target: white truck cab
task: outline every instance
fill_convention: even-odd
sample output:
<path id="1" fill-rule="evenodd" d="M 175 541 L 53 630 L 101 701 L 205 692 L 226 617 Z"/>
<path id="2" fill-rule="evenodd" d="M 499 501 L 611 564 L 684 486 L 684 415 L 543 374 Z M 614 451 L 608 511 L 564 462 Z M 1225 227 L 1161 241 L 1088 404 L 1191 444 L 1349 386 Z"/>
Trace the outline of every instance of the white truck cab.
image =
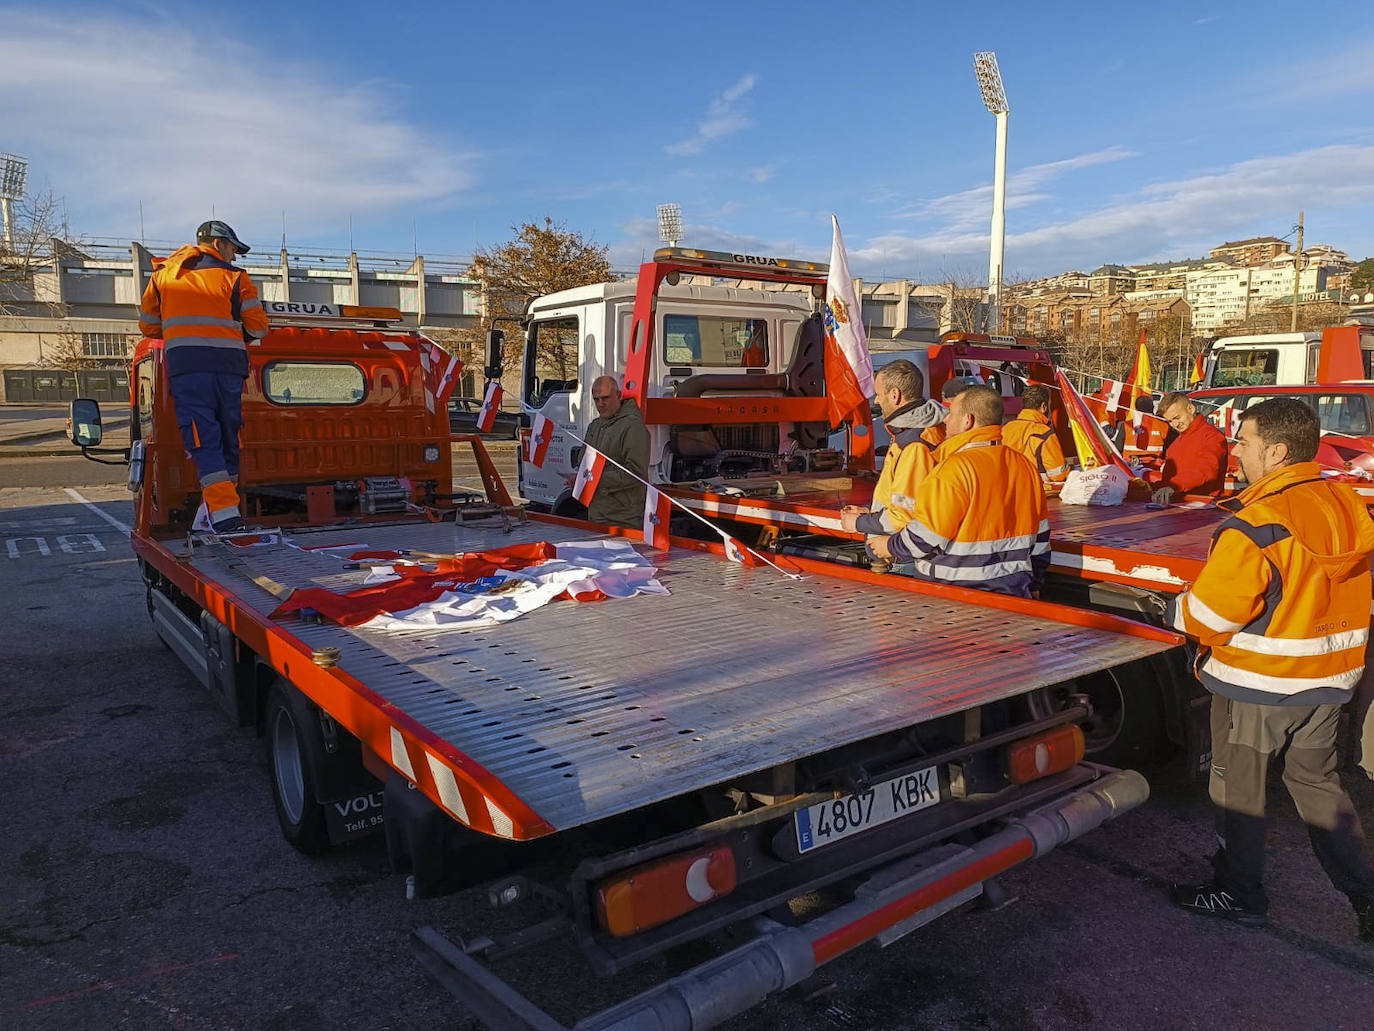
<path id="1" fill-rule="evenodd" d="M 781 396 L 788 390 L 786 376 L 796 357 L 802 327 L 820 305 L 811 293 L 665 283 L 657 293 L 646 389 L 647 397 L 734 396 L 747 389 L 752 396 Z M 534 505 L 557 512 L 567 510 L 570 497 L 568 482 L 581 457 L 580 440 L 597 413 L 591 399 L 591 382 L 606 374 L 624 383 L 636 301 L 635 279 L 569 289 L 535 299 L 527 309 L 521 396 L 524 405 L 553 421 L 554 431 L 542 469 L 520 461 L 520 494 Z M 710 428 L 715 459 L 725 450 L 747 465 L 751 455 L 761 467 L 786 447 L 776 422 Z M 682 428 L 651 423 L 650 481 L 671 482 L 699 474 L 680 444 Z"/>

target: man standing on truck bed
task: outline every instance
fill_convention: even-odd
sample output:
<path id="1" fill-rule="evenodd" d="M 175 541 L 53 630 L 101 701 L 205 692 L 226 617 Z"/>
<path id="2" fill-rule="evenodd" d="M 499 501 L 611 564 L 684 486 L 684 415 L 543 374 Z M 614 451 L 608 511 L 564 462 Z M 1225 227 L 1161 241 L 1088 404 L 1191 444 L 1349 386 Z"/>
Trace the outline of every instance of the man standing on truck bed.
<path id="1" fill-rule="evenodd" d="M 1213 494 L 1223 490 L 1227 465 L 1227 441 L 1225 436 L 1205 419 L 1199 417 L 1196 405 L 1186 394 L 1177 392 L 1165 395 L 1160 402 L 1159 413 L 1179 435 L 1164 449 L 1162 469 L 1156 478 L 1152 478 L 1156 485 L 1152 500 L 1166 505 L 1174 493 L 1190 493 Z"/>
<path id="2" fill-rule="evenodd" d="M 1003 427 L 1003 444 L 1022 453 L 1035 464 L 1040 475 L 1046 483 L 1061 483 L 1067 478 L 1068 468 L 1062 448 L 1050 418 L 1051 397 L 1048 387 L 1038 384 L 1032 384 L 1026 388 L 1022 398 L 1023 407 L 1020 413 Z"/>
<path id="3" fill-rule="evenodd" d="M 1293 398 L 1274 398 L 1245 410 L 1234 451 L 1249 487 L 1218 506 L 1234 513 L 1215 532 L 1209 556 L 1193 587 L 1172 602 L 1170 619 L 1175 628 L 1196 639 L 1201 649 L 1195 672 L 1213 696 L 1210 795 L 1217 808 L 1219 848 L 1213 859 L 1213 881 L 1171 887 L 1174 903 L 1194 912 L 1255 926 L 1265 923 L 1268 901 L 1262 882 L 1265 841 L 1266 778 L 1271 759 L 1283 755 L 1284 782 L 1307 828 L 1316 856 L 1333 884 L 1350 899 L 1357 915 L 1359 938 L 1374 945 L 1374 870 L 1363 855 L 1359 818 L 1337 775 L 1337 730 L 1341 707 L 1350 700 L 1363 671 L 1371 608 L 1371 554 L 1374 550 L 1374 529 L 1362 503 L 1346 490 L 1325 484 L 1314 458 L 1321 432 L 1312 408 Z"/>
<path id="4" fill-rule="evenodd" d="M 918 489 L 912 518 L 900 533 L 869 538 L 869 545 L 878 557 L 914 565 L 915 575 L 920 579 L 1023 597 L 1035 597 L 1050 559 L 1050 532 L 1046 496 L 1037 470 L 1023 454 L 1002 445 L 1003 399 L 997 391 L 985 385 L 971 385 L 953 398 L 945 424 L 948 432 L 939 463 Z"/>
<path id="5" fill-rule="evenodd" d="M 946 414 L 939 402 L 923 400 L 924 380 L 919 367 L 905 359 L 897 359 L 877 371 L 875 378 L 876 396 L 882 407 L 884 425 L 892 439 L 887 451 L 882 470 L 874 490 L 872 511 L 856 506 L 845 506 L 841 511 L 841 524 L 846 531 L 870 534 L 889 534 L 903 529 L 911 517 L 917 488 L 935 466 L 935 447 L 924 439 L 924 432 L 942 421 Z"/>
<path id="6" fill-rule="evenodd" d="M 589 446 L 632 472 L 633 476 L 607 461 L 588 509 L 589 521 L 605 524 L 637 528 L 643 525 L 650 440 L 637 404 L 633 399 L 623 399 L 616 378 L 602 375 L 592 383 L 592 397 L 598 413 L 587 429 L 585 440 Z"/>
<path id="7" fill-rule="evenodd" d="M 226 223 L 214 219 L 198 226 L 195 245 L 183 246 L 158 265 L 141 299 L 140 328 L 145 336 L 164 340 L 164 359 L 179 428 L 198 475 L 205 508 L 215 532 L 227 532 L 243 526 L 235 482 L 239 471 L 239 433 L 242 426 L 242 388 L 249 369 L 245 341 L 264 337 L 269 326 L 251 277 L 231 263 L 235 257 L 250 250 Z"/>

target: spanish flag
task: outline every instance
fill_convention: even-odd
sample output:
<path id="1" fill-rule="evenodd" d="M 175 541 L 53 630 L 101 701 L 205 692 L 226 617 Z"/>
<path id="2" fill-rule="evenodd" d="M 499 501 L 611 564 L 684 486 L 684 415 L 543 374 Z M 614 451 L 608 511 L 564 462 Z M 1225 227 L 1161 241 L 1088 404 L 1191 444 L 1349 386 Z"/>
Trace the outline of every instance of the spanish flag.
<path id="1" fill-rule="evenodd" d="M 1146 331 L 1141 329 L 1137 355 L 1126 383 L 1131 387 L 1129 402 L 1129 408 L 1134 411 L 1137 398 L 1142 395 L 1153 396 L 1152 385 L 1152 375 L 1149 356 L 1146 344 Z"/>

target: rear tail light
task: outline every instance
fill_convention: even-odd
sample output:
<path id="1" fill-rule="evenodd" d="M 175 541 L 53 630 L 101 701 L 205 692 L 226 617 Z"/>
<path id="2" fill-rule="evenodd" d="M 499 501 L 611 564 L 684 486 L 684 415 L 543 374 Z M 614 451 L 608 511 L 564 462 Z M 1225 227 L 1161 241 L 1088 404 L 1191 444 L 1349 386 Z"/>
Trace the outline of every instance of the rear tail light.
<path id="1" fill-rule="evenodd" d="M 677 855 L 621 873 L 597 886 L 594 895 L 594 906 L 599 923 L 608 932 L 617 937 L 625 937 L 668 921 L 733 891 L 736 885 L 736 867 L 733 853 L 728 846 L 720 845 L 711 848 Z"/>
<path id="2" fill-rule="evenodd" d="M 1015 784 L 1024 784 L 1043 777 L 1069 769 L 1083 759 L 1085 748 L 1083 732 L 1078 726 L 1069 724 L 1016 743 L 1008 747 L 1006 754 L 1007 777 Z"/>

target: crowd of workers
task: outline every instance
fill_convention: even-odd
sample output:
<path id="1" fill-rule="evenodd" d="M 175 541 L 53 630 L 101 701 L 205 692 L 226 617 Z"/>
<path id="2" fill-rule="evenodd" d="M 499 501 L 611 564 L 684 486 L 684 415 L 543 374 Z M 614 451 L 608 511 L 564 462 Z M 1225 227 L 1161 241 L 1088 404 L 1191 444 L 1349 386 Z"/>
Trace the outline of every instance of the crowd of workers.
<path id="1" fill-rule="evenodd" d="M 1172 887 L 1174 902 L 1193 911 L 1253 925 L 1264 923 L 1268 902 L 1262 883 L 1267 770 L 1276 759 L 1324 870 L 1357 913 L 1359 937 L 1374 944 L 1374 871 L 1364 853 L 1359 818 L 1336 773 L 1338 718 L 1362 679 L 1374 600 L 1370 594 L 1374 522 L 1350 492 L 1325 482 L 1314 460 L 1321 430 L 1315 411 L 1297 399 L 1274 398 L 1244 411 L 1234 451 L 1247 487 L 1219 505 L 1232 514 L 1216 530 L 1208 558 L 1194 585 L 1175 599 L 1168 619 L 1200 646 L 1196 674 L 1213 696 L 1211 796 L 1217 807 L 1218 841 L 1212 880 Z M 891 440 L 870 508 L 846 507 L 840 514 L 845 531 L 864 533 L 874 565 L 939 583 L 1037 598 L 1050 558 L 1047 485 L 1064 481 L 1069 469 L 1053 424 L 1050 389 L 1034 383 L 1025 389 L 1020 414 L 1005 424 L 1003 394 L 992 386 L 951 379 L 941 392 L 945 405 L 928 398 L 921 370 L 902 359 L 880 369 L 874 382 Z M 248 365 L 245 345 L 265 336 L 268 324 L 252 281 L 232 260 L 250 249 L 220 220 L 201 224 L 195 241 L 158 264 L 141 301 L 140 326 L 146 336 L 163 338 L 170 390 L 185 444 L 198 472 L 206 515 L 217 533 L 242 526 L 237 489 L 241 396 Z M 591 384 L 598 416 L 587 429 L 586 444 L 610 458 L 587 511 L 592 522 L 637 527 L 643 514 L 651 442 L 640 411 L 609 375 Z M 1227 440 L 1183 393 L 1165 395 L 1157 410 L 1173 431 L 1154 481 L 1154 502 L 1166 505 L 1175 494 L 1219 492 L 1227 472 Z M 1374 741 L 1367 741 L 1363 763 L 1374 777 Z"/>

